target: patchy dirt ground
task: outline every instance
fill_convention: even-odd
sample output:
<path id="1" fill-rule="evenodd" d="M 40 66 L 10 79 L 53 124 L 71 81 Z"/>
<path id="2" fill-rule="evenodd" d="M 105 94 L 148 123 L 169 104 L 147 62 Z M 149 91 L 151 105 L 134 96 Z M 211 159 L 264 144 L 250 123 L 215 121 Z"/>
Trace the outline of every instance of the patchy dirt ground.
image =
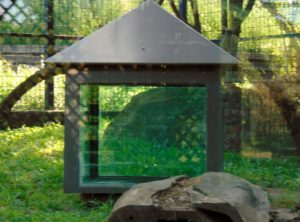
<path id="1" fill-rule="evenodd" d="M 287 189 L 273 188 L 269 188 L 265 189 L 267 192 L 273 208 L 290 208 L 299 207 L 300 205 L 300 190 L 296 191 L 286 190 Z"/>
<path id="2" fill-rule="evenodd" d="M 291 191 L 283 189 L 273 188 L 269 188 L 265 190 L 267 191 L 270 198 L 271 202 L 273 208 L 270 213 L 273 222 L 300 222 L 300 190 L 298 191 Z"/>

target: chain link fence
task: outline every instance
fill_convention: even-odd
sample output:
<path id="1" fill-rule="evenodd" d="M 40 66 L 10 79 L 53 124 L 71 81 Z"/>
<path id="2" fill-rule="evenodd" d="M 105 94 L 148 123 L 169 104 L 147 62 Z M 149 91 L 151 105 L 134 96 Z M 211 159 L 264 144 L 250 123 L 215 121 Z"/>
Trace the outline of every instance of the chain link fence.
<path id="1" fill-rule="evenodd" d="M 275 150 L 279 152 L 295 151 L 297 146 L 298 128 L 293 123 L 297 118 L 299 111 L 300 36 L 300 0 L 283 1 L 267 0 L 246 1 L 241 5 L 232 5 L 232 1 L 222 0 L 199 0 L 197 1 L 186 1 L 186 12 L 182 5 L 184 1 L 159 1 L 166 10 L 179 17 L 206 37 L 222 47 L 240 59 L 241 63 L 237 71 L 233 72 L 225 70 L 223 79 L 224 89 L 225 125 L 225 139 L 230 145 L 226 148 L 233 149 L 256 149 L 267 152 Z M 142 2 L 141 0 L 77 0 L 0 0 L 0 85 L 0 102 L 20 83 L 33 74 L 44 67 L 44 59 L 55 52 L 59 51 L 129 11 Z M 64 110 L 64 75 L 54 76 L 54 82 L 46 86 L 44 82 L 40 83 L 23 96 L 13 107 L 14 111 L 34 110 L 41 111 L 45 110 L 48 97 L 44 96 L 53 94 L 54 99 L 51 110 Z M 293 114 L 290 109 L 295 109 Z"/>

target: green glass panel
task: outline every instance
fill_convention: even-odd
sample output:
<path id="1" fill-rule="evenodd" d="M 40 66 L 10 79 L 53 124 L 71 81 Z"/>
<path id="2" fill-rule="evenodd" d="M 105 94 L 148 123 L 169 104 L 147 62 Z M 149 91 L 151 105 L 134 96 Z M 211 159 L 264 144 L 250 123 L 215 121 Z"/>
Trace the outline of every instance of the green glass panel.
<path id="1" fill-rule="evenodd" d="M 135 86 L 115 86 L 83 85 L 80 90 L 81 123 L 80 138 L 80 156 L 81 180 L 86 181 L 93 180 L 103 176 L 134 176 L 165 177 L 185 174 L 191 176 L 199 175 L 205 171 L 206 161 L 206 87 L 186 87 L 164 86 L 159 87 Z"/>

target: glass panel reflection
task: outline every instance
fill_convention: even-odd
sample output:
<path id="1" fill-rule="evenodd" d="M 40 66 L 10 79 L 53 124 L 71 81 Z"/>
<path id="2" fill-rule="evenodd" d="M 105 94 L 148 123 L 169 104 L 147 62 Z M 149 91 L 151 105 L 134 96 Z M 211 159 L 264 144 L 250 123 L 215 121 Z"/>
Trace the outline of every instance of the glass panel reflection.
<path id="1" fill-rule="evenodd" d="M 80 155 L 81 177 L 84 181 L 96 179 L 100 176 L 152 176 L 156 177 L 179 175 L 185 174 L 191 176 L 199 175 L 205 171 L 206 159 L 206 87 L 178 87 L 164 86 L 160 87 L 138 86 L 116 86 L 82 85 L 80 91 L 80 105 L 82 114 L 80 144 Z"/>

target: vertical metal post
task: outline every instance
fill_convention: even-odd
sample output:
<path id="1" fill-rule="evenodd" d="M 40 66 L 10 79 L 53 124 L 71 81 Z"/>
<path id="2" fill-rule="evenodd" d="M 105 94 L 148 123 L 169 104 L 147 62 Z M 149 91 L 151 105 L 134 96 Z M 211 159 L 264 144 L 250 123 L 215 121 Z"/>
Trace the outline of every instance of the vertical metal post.
<path id="1" fill-rule="evenodd" d="M 55 45 L 54 26 L 54 0 L 45 0 L 45 13 L 47 32 L 47 41 L 46 54 L 47 58 L 55 54 L 55 48 L 54 50 Z M 54 77 L 51 77 L 45 81 L 45 109 L 48 110 L 53 110 L 54 108 Z M 53 70 L 49 70 L 50 72 Z"/>
<path id="2" fill-rule="evenodd" d="M 180 16 L 183 21 L 187 21 L 187 0 L 180 0 L 179 5 L 179 12 Z"/>
<path id="3" fill-rule="evenodd" d="M 96 179 L 98 176 L 98 161 L 99 139 L 99 89 L 97 85 L 91 85 L 90 87 L 89 85 L 88 100 L 88 123 L 89 131 L 88 136 L 89 168 L 89 178 L 92 179 Z"/>
<path id="4" fill-rule="evenodd" d="M 227 15 L 228 11 L 228 4 L 227 0 L 221 0 L 221 26 L 222 36 L 224 35 L 228 27 L 228 17 L 227 19 L 228 13 Z"/>
<path id="5" fill-rule="evenodd" d="M 207 88 L 207 154 L 207 171 L 219 172 L 223 171 L 223 158 L 224 154 L 222 126 L 223 121 L 222 120 L 222 107 L 221 103 L 220 80 L 220 74 L 217 69 L 218 75 L 212 81 L 208 83 Z"/>

